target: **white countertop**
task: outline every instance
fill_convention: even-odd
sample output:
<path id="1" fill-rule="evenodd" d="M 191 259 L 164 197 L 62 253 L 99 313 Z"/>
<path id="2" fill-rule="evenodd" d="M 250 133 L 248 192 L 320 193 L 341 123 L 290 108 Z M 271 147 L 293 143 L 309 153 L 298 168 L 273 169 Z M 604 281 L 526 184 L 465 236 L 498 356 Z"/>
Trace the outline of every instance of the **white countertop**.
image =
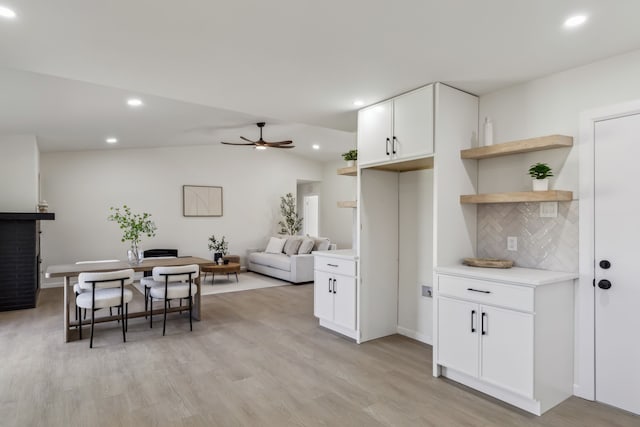
<path id="1" fill-rule="evenodd" d="M 356 255 L 355 250 L 351 249 L 340 249 L 336 250 L 316 251 L 311 252 L 314 255 L 329 257 L 346 259 L 353 260 L 357 260 L 358 258 Z"/>
<path id="2" fill-rule="evenodd" d="M 575 272 L 562 272 L 516 267 L 506 269 L 474 267 L 463 265 L 457 265 L 455 266 L 439 267 L 435 268 L 436 273 L 471 278 L 495 281 L 530 286 L 534 286 L 545 285 L 564 281 L 577 279 L 579 275 Z"/>

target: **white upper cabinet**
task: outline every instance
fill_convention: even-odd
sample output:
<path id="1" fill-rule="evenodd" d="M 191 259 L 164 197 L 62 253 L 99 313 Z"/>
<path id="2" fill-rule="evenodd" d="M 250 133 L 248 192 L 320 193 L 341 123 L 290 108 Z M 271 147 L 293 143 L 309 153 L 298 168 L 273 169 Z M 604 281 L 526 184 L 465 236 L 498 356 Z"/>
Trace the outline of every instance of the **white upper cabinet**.
<path id="1" fill-rule="evenodd" d="M 420 157 L 433 153 L 434 124 L 433 95 L 433 85 L 429 85 L 381 103 L 371 106 L 359 111 L 358 118 L 358 160 L 360 165 L 374 164 Z"/>

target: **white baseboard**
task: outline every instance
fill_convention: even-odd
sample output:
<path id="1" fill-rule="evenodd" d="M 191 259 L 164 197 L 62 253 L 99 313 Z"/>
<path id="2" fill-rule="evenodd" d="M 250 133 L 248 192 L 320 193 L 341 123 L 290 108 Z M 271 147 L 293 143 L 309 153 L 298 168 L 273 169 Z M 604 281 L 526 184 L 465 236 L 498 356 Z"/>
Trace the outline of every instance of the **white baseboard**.
<path id="1" fill-rule="evenodd" d="M 425 334 L 418 333 L 418 332 L 410 329 L 398 326 L 397 329 L 397 333 L 404 336 L 408 337 L 427 344 L 432 345 L 432 337 Z"/>

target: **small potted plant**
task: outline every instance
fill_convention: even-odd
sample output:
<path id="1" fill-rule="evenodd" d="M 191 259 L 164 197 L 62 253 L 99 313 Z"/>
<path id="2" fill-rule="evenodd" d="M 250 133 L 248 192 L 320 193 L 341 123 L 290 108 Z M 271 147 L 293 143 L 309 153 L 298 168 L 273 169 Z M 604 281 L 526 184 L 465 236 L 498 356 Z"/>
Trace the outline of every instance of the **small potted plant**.
<path id="1" fill-rule="evenodd" d="M 214 259 L 213 257 L 214 262 L 218 263 L 221 258 L 228 253 L 228 241 L 226 241 L 224 235 L 219 241 L 214 234 L 209 237 L 208 249 L 214 254 Z"/>
<path id="2" fill-rule="evenodd" d="M 123 232 L 122 242 L 129 241 L 131 246 L 128 252 L 128 260 L 130 264 L 135 265 L 139 264 L 142 260 L 142 251 L 139 246 L 143 234 L 149 237 L 154 237 L 157 228 L 154 222 L 150 220 L 151 215 L 147 213 L 138 214 L 132 213 L 130 208 L 126 205 L 121 208 L 110 207 L 111 215 L 109 215 L 108 220 L 117 222 L 120 228 Z"/>
<path id="3" fill-rule="evenodd" d="M 533 178 L 532 182 L 533 186 L 533 191 L 547 191 L 549 187 L 549 182 L 548 177 L 553 176 L 552 170 L 547 163 L 536 163 L 529 168 L 528 174 Z"/>
<path id="4" fill-rule="evenodd" d="M 357 162 L 357 149 L 354 149 L 349 151 L 342 154 L 341 155 L 346 162 L 347 160 L 347 167 L 351 167 L 354 166 L 356 160 Z"/>

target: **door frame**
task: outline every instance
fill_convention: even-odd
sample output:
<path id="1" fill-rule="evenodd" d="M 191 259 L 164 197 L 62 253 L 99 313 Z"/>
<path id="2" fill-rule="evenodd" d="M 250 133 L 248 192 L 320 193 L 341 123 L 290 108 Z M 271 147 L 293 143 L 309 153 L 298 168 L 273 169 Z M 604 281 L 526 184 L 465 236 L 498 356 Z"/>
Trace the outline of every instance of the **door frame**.
<path id="1" fill-rule="evenodd" d="M 306 217 L 305 208 L 305 199 L 308 197 L 316 197 L 317 199 L 317 206 L 316 213 L 317 225 L 316 223 L 317 228 L 317 232 L 320 233 L 320 208 L 319 193 L 307 193 L 309 194 L 304 194 L 302 197 L 302 204 L 303 212 L 302 210 L 303 218 L 303 230 L 301 231 L 305 232 L 307 226 L 306 225 L 306 221 L 305 223 L 304 218 Z"/>
<path id="2" fill-rule="evenodd" d="M 640 99 L 630 102 L 612 105 L 582 112 L 580 116 L 579 155 L 579 271 L 578 286 L 576 290 L 576 305 L 575 322 L 576 326 L 575 345 L 575 362 L 574 395 L 595 401 L 595 289 L 593 285 L 595 265 L 594 229 L 595 225 L 594 211 L 595 207 L 594 191 L 595 183 L 595 160 L 594 156 L 595 144 L 595 122 L 637 114 L 640 114 Z"/>

